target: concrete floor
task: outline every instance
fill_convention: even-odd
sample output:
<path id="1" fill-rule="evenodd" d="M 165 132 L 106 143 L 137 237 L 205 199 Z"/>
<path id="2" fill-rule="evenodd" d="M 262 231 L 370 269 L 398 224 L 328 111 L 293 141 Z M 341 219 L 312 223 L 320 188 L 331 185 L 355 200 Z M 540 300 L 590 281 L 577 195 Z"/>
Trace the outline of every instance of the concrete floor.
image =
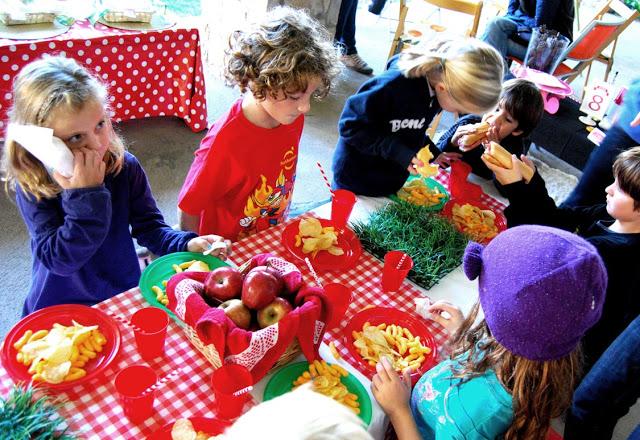
<path id="1" fill-rule="evenodd" d="M 176 223 L 175 206 L 178 192 L 192 159 L 192 155 L 204 133 L 192 133 L 180 120 L 165 118 L 130 121 L 120 124 L 121 131 L 131 145 L 130 149 L 139 159 L 147 172 L 155 197 L 169 224 Z M 350 71 L 345 71 L 334 93 L 321 102 L 315 103 L 307 117 L 300 149 L 297 183 L 293 198 L 294 209 L 305 210 L 329 199 L 329 195 L 316 166 L 316 161 L 322 163 L 329 174 L 331 161 L 337 138 L 337 122 L 345 100 L 368 78 Z M 18 320 L 22 302 L 27 291 L 30 275 L 30 255 L 27 232 L 13 202 L 4 196 L 0 196 L 0 279 L 4 280 L 0 293 L 0 336 L 4 334 Z M 376 72 L 382 72 L 395 25 L 394 19 L 397 15 L 397 1 L 391 0 L 383 12 L 382 18 L 368 13 L 363 2 L 358 13 L 357 31 L 358 49 L 363 58 L 369 62 Z M 640 24 L 636 23 L 620 38 L 614 70 L 619 72 L 616 84 L 627 84 L 632 77 L 637 76 L 637 69 L 634 64 L 639 60 L 633 52 L 633 45 L 640 35 Z M 215 72 L 209 71 L 207 75 L 207 87 L 209 120 L 213 121 L 226 110 L 237 97 L 237 92 L 224 86 Z M 618 425 L 614 439 L 625 439 L 640 419 L 640 412 L 637 408 Z M 601 66 L 594 66 L 593 78 L 602 78 Z M 446 128 L 452 118 L 445 117 L 440 128 Z M 588 8 L 589 0 L 584 0 L 583 11 Z M 563 167 L 561 162 L 553 166 Z"/>

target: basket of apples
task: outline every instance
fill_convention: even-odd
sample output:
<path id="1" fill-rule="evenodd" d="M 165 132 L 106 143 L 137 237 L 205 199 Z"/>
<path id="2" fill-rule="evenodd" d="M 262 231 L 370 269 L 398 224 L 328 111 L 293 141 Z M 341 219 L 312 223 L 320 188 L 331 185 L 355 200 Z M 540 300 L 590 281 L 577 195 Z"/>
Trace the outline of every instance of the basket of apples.
<path id="1" fill-rule="evenodd" d="M 256 382 L 261 379 L 270 369 L 284 364 L 295 358 L 301 351 L 311 362 L 318 357 L 318 348 L 332 314 L 332 306 L 322 288 L 305 284 L 297 266 L 271 254 L 261 254 L 254 257 L 239 269 L 227 266 L 218 268 L 210 272 L 187 272 L 177 274 L 170 279 L 167 285 L 168 306 L 185 324 L 184 329 L 190 341 L 207 359 L 215 369 L 225 363 L 238 363 L 250 369 Z"/>

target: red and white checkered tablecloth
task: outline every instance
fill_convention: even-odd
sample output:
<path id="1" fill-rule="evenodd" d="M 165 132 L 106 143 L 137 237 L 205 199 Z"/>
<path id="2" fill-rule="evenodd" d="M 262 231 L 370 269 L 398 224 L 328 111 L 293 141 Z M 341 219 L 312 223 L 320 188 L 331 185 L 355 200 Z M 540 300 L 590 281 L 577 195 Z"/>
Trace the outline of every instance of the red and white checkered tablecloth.
<path id="1" fill-rule="evenodd" d="M 204 130 L 207 124 L 206 96 L 198 29 L 194 27 L 175 26 L 169 29 L 148 31 L 135 31 L 115 29 L 98 23 L 93 26 L 86 20 L 76 21 L 67 33 L 51 38 L 36 40 L 20 40 L 0 39 L 0 140 L 3 135 L 8 110 L 12 103 L 12 85 L 14 77 L 26 64 L 39 58 L 46 53 L 73 58 L 96 73 L 109 88 L 114 121 L 161 116 L 175 116 L 184 120 L 193 131 Z"/>

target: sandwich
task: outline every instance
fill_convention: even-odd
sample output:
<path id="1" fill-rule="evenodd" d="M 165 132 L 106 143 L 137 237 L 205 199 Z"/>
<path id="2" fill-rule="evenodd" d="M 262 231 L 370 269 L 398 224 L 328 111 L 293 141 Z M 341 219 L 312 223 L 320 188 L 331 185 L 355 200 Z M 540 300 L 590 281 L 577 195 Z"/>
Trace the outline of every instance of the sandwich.
<path id="1" fill-rule="evenodd" d="M 473 130 L 464 136 L 463 135 L 460 139 L 461 146 L 465 147 L 469 147 L 477 143 L 485 138 L 489 129 L 490 129 L 490 124 L 487 122 L 480 122 L 480 123 L 469 126 Z"/>
<path id="2" fill-rule="evenodd" d="M 489 148 L 488 146 L 482 156 L 487 162 L 505 169 L 512 169 L 512 156 L 509 152 L 496 142 L 490 142 Z M 522 174 L 527 183 L 531 179 L 535 170 L 523 162 L 518 162 Z"/>

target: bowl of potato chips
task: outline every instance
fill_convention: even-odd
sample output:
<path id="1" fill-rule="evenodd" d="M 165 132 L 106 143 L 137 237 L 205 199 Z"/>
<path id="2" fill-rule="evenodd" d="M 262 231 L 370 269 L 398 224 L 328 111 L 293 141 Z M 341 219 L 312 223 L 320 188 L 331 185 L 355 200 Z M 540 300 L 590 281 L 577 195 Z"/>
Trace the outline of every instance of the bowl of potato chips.
<path id="1" fill-rule="evenodd" d="M 474 241 L 485 244 L 507 228 L 507 224 L 506 219 L 503 214 L 491 209 L 479 201 L 469 201 L 452 198 L 445 206 L 441 214 L 448 218 L 459 231 L 467 235 Z"/>
<path id="2" fill-rule="evenodd" d="M 208 440 L 215 439 L 217 435 L 222 434 L 227 427 L 232 423 L 222 419 L 202 417 L 190 417 L 179 419 L 166 425 L 149 436 L 146 440 Z"/>
<path id="3" fill-rule="evenodd" d="M 445 187 L 434 179 L 430 178 L 426 178 L 419 176 L 409 176 L 403 187 L 396 193 L 388 197 L 395 201 L 403 201 L 426 208 L 430 211 L 440 211 L 449 199 L 449 195 Z"/>
<path id="4" fill-rule="evenodd" d="M 340 269 L 344 270 L 353 267 L 358 260 L 362 252 L 360 241 L 351 229 L 337 230 L 330 220 L 311 217 L 306 217 L 292 222 L 285 227 L 282 237 L 282 244 L 291 256 L 298 260 L 303 261 L 308 257 L 316 271 L 323 271 Z"/>
<path id="5" fill-rule="evenodd" d="M 1 353 L 2 363 L 8 373 L 14 381 L 33 382 L 51 389 L 60 390 L 91 381 L 100 376 L 115 358 L 121 344 L 121 336 L 117 323 L 109 316 L 97 308 L 74 304 L 64 304 L 41 309 L 25 317 L 10 330 L 4 341 Z"/>
<path id="6" fill-rule="evenodd" d="M 375 373 L 377 363 L 384 357 L 388 357 L 397 372 L 401 372 L 408 368 L 411 369 L 411 376 L 413 384 L 436 363 L 437 355 L 437 349 L 434 338 L 423 320 L 394 308 L 376 307 L 371 307 L 360 311 L 352 317 L 343 329 L 344 345 L 355 362 L 354 367 L 371 379 Z"/>

